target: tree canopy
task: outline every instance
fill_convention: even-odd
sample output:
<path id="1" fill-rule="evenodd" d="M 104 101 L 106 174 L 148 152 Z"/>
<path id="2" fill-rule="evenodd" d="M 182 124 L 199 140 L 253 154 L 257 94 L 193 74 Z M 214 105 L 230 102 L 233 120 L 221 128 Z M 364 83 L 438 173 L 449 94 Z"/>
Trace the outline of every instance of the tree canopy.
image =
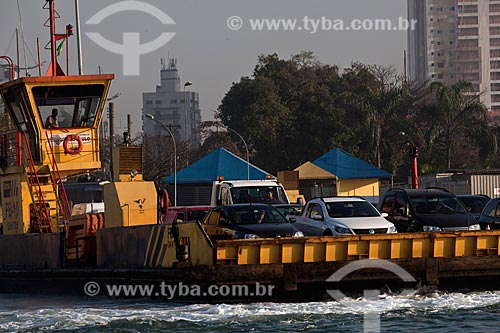
<path id="1" fill-rule="evenodd" d="M 338 147 L 390 172 L 403 180 L 408 174 L 408 141 L 420 146 L 421 154 L 420 161 L 430 172 L 453 168 L 490 167 L 495 165 L 496 141 L 494 131 L 488 125 L 487 111 L 477 95 L 473 94 L 469 83 L 460 82 L 452 86 L 436 83 L 420 87 L 410 83 L 393 68 L 355 63 L 341 72 L 338 67 L 320 63 L 311 52 L 302 52 L 287 60 L 279 58 L 277 54 L 260 55 L 251 77 L 243 77 L 231 86 L 220 104 L 216 117 L 223 125 L 234 129 L 244 137 L 252 153 L 252 162 L 271 172 L 292 169 L 307 161 L 313 160 L 331 149 Z M 239 138 L 234 136 L 233 141 L 238 142 Z"/>

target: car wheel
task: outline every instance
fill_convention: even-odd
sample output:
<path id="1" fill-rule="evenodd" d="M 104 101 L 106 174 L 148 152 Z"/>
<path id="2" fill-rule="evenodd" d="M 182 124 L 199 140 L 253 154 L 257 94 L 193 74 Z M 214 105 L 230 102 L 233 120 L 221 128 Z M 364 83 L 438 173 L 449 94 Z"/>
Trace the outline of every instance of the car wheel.
<path id="1" fill-rule="evenodd" d="M 332 236 L 333 234 L 331 230 L 330 229 L 326 229 L 323 234 L 323 236 Z"/>

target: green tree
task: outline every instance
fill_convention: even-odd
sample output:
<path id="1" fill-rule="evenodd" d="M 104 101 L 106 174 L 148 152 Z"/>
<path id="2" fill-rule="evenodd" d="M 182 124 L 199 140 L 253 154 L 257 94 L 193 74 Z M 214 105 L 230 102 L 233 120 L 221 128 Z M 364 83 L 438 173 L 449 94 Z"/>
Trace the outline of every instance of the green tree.
<path id="1" fill-rule="evenodd" d="M 236 130 L 245 137 L 255 154 L 253 159 L 257 165 L 271 172 L 294 168 L 303 162 L 317 157 L 336 142 L 339 131 L 339 110 L 334 108 L 334 98 L 339 79 L 337 67 L 322 65 L 308 52 L 303 52 L 287 60 L 282 60 L 275 54 L 267 56 L 260 56 L 251 78 L 245 77 L 233 85 L 222 101 L 217 115 L 224 124 Z"/>
<path id="2" fill-rule="evenodd" d="M 281 59 L 276 54 L 260 56 L 251 77 L 245 77 L 231 87 L 221 102 L 216 116 L 223 124 L 236 130 L 245 138 L 253 154 L 252 162 L 270 172 L 293 169 L 307 161 L 311 161 L 332 149 L 338 147 L 383 169 L 391 172 L 400 180 L 406 179 L 409 167 L 408 146 L 410 141 L 420 147 L 420 163 L 429 171 L 436 171 L 444 167 L 480 167 L 500 165 L 500 161 L 492 153 L 496 151 L 496 138 L 488 127 L 488 121 L 485 107 L 472 92 L 470 84 L 460 83 L 449 87 L 438 83 L 420 86 L 408 82 L 392 68 L 354 63 L 340 74 L 337 67 L 320 63 L 311 52 L 303 52 L 293 56 L 289 60 Z M 210 142 L 218 142 L 213 137 Z"/>
<path id="3" fill-rule="evenodd" d="M 342 77 L 343 81 L 342 95 L 339 102 L 351 117 L 351 123 L 354 127 L 357 139 L 355 142 L 357 147 L 352 147 L 351 151 L 359 157 L 363 158 L 380 168 L 395 171 L 401 163 L 404 144 L 406 139 L 401 136 L 399 132 L 408 131 L 410 121 L 411 111 L 416 100 L 416 94 L 412 87 L 405 82 L 402 76 L 398 75 L 393 67 L 370 66 L 354 62 L 351 67 L 345 70 Z"/>
<path id="4" fill-rule="evenodd" d="M 493 135 L 488 127 L 488 118 L 486 106 L 480 102 L 478 94 L 474 93 L 472 83 L 462 81 L 450 86 L 436 81 L 429 86 L 429 101 L 423 105 L 419 111 L 419 118 L 421 129 L 426 134 L 425 139 L 429 151 L 436 151 L 433 157 L 437 165 L 449 169 L 453 167 L 466 167 L 472 163 L 475 155 L 476 161 L 481 156 L 487 156 L 496 150 L 496 144 Z M 465 148 L 469 152 L 465 160 L 457 158 L 457 154 Z M 470 155 L 475 150 L 476 154 Z M 439 158 L 440 154 L 445 159 Z"/>

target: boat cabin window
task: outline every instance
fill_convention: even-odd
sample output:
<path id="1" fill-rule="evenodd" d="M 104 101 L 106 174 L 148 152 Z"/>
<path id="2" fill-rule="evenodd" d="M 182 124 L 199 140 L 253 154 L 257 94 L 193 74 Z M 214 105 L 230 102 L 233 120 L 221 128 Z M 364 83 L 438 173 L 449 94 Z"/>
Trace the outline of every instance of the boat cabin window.
<path id="1" fill-rule="evenodd" d="M 104 85 L 98 84 L 93 85 L 79 85 L 57 86 L 42 86 L 34 87 L 32 90 L 40 115 L 42 121 L 45 128 L 51 123 L 56 123 L 58 127 L 64 128 L 79 127 L 93 127 L 96 120 L 98 107 L 104 91 Z M 50 122 L 46 120 L 51 116 L 54 109 L 57 109 L 57 122 L 53 121 Z"/>
<path id="2" fill-rule="evenodd" d="M 25 114 L 28 114 L 27 110 L 23 110 L 22 96 L 21 90 L 17 88 L 12 88 L 4 93 L 4 97 L 14 119 L 20 130 L 24 131 L 28 130 L 26 124 L 27 122 Z"/>

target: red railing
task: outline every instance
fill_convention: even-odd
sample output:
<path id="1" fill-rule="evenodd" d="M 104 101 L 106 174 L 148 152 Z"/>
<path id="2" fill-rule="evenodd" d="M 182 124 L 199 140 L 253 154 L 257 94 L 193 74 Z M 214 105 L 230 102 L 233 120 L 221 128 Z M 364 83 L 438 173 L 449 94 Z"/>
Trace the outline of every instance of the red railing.
<path id="1" fill-rule="evenodd" d="M 49 158 L 51 165 L 51 178 L 54 191 L 56 194 L 56 198 L 61 208 L 61 211 L 63 216 L 63 220 L 66 226 L 68 224 L 71 210 L 69 202 L 60 173 L 55 156 L 54 151 L 52 144 L 52 140 L 49 136 L 48 132 L 46 132 L 47 143 L 50 150 Z M 58 185 L 60 185 L 60 192 L 59 190 Z"/>
<path id="2" fill-rule="evenodd" d="M 35 208 L 38 215 L 39 227 L 40 232 L 52 232 L 52 226 L 50 222 L 50 210 L 45 203 L 43 193 L 40 182 L 33 159 L 32 154 L 30 149 L 29 140 L 26 132 L 22 132 L 26 149 L 23 149 L 24 155 L 29 168 L 29 173 L 28 178 L 30 189 L 30 193 L 36 193 L 37 198 L 32 198 L 37 200 L 39 202 L 34 202 Z"/>

